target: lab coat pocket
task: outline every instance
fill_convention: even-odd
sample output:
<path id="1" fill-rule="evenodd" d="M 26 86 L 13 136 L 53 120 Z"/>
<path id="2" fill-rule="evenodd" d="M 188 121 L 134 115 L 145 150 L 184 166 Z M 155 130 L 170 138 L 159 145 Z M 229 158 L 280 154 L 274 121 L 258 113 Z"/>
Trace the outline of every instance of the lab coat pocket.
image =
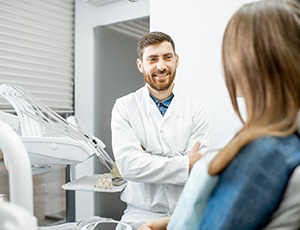
<path id="1" fill-rule="evenodd" d="M 145 183 L 138 183 L 130 181 L 128 181 L 125 189 L 122 194 L 121 199 L 125 202 L 131 205 L 145 209 L 150 206 L 149 195 L 149 187 L 148 189 L 149 184 Z"/>

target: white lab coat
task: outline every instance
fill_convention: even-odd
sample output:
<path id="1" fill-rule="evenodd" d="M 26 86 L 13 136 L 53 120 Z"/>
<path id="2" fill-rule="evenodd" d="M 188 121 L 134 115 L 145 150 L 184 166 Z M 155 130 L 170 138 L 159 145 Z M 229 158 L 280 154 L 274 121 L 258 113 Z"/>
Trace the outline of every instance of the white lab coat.
<path id="1" fill-rule="evenodd" d="M 201 142 L 200 152 L 205 153 L 208 148 L 210 124 L 207 112 L 202 105 L 182 94 L 173 88 L 174 97 L 164 117 L 160 113 L 156 105 L 150 97 L 147 85 L 133 93 L 117 99 L 112 111 L 112 145 L 115 159 L 121 175 L 128 181 L 126 187 L 120 198 L 130 206 L 146 211 L 145 217 L 130 215 L 130 212 L 126 212 L 122 219 L 124 222 L 144 222 L 156 217 L 154 213 L 159 213 L 165 215 L 173 212 L 184 185 L 188 178 L 189 170 L 189 160 L 187 154 L 197 141 Z M 148 214 L 153 212 L 153 216 Z"/>

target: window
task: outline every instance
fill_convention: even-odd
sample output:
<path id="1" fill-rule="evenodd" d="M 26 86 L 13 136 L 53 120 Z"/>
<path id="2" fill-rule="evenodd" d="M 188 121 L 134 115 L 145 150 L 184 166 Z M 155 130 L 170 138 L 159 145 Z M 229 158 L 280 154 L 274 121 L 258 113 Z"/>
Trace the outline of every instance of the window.
<path id="1" fill-rule="evenodd" d="M 18 85 L 22 87 L 30 92 L 41 101 L 51 108 L 60 113 L 69 113 L 73 112 L 73 79 L 74 18 L 74 0 L 10 0 L 10 1 L 0 1 L 0 84 L 7 83 Z M 0 99 L 0 110 L 11 110 L 11 106 L 2 96 Z"/>
<path id="2" fill-rule="evenodd" d="M 17 85 L 28 91 L 42 102 L 58 113 L 73 113 L 73 87 L 74 75 L 73 71 L 74 59 L 74 8 L 75 0 L 10 0 L 8 1 L 0 0 L 0 84 L 7 83 Z M 38 219 L 38 225 L 45 225 L 52 224 L 66 219 L 66 193 L 60 186 L 65 183 L 66 173 L 65 166 L 59 165 L 53 166 L 33 166 L 34 198 L 34 214 Z M 0 194 L 3 193 L 9 196 L 8 185 L 8 174 L 3 161 L 3 156 L 0 151 Z M 0 95 L 0 111 L 14 111 L 9 102 Z"/>

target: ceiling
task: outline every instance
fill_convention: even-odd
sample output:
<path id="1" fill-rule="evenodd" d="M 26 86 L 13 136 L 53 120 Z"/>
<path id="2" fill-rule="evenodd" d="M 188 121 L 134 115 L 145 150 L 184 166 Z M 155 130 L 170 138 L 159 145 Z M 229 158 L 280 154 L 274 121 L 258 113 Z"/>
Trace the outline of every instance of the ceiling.
<path id="1" fill-rule="evenodd" d="M 149 32 L 149 27 L 150 29 L 149 22 L 149 17 L 146 18 L 138 19 L 137 19 L 118 23 L 106 26 L 106 27 L 123 34 L 125 34 L 138 39 L 142 37 L 144 35 Z M 83 0 L 86 2 L 98 7 L 119 1 L 126 1 L 124 0 Z M 136 2 L 139 0 L 125 0 L 127 1 L 132 2 Z"/>
<path id="2" fill-rule="evenodd" d="M 142 37 L 144 35 L 149 32 L 149 27 L 150 29 L 149 22 L 149 17 L 145 18 L 128 21 L 118 23 L 107 26 L 107 28 L 109 28 L 113 30 L 130 36 L 138 39 Z"/>

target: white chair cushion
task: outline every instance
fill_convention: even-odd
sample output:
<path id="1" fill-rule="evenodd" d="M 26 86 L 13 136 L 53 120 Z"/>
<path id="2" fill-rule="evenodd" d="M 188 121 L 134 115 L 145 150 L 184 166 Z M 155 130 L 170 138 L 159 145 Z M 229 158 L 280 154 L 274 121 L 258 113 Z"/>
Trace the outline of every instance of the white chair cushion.
<path id="1" fill-rule="evenodd" d="M 283 197 L 283 199 L 277 211 L 273 214 L 271 222 L 263 229 L 270 230 L 300 230 L 300 165 L 294 171 L 288 183 L 288 185 Z"/>

